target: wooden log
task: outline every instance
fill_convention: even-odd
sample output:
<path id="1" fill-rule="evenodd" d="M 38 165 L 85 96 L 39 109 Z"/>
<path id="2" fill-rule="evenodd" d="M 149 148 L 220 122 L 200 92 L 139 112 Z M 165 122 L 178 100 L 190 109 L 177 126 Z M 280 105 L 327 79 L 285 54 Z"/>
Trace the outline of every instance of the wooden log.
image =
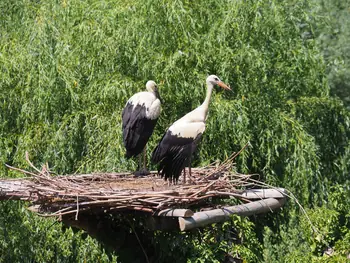
<path id="1" fill-rule="evenodd" d="M 195 214 L 194 213 L 192 210 L 188 209 L 165 209 L 155 214 L 158 216 L 176 217 L 191 217 Z"/>
<path id="2" fill-rule="evenodd" d="M 185 231 L 191 229 L 205 226 L 214 223 L 222 222 L 230 220 L 230 216 L 234 214 L 241 216 L 248 216 L 252 215 L 271 211 L 278 208 L 282 207 L 285 201 L 285 198 L 281 199 L 269 198 L 268 199 L 256 201 L 251 203 L 222 208 L 223 209 L 215 209 L 210 211 L 196 212 L 192 217 L 188 218 L 179 217 L 179 227 L 181 231 Z"/>
<path id="3" fill-rule="evenodd" d="M 36 195 L 32 193 L 32 190 L 31 185 L 33 184 L 30 180 L 22 179 L 7 179 L 5 180 L 0 180 L 0 200 L 19 200 L 32 201 L 37 199 Z"/>
<path id="4" fill-rule="evenodd" d="M 240 195 L 243 197 L 247 199 L 253 200 L 260 199 L 273 198 L 278 199 L 287 197 L 286 196 L 286 190 L 283 188 L 278 188 L 276 189 L 251 189 L 243 191 L 244 192 Z"/>

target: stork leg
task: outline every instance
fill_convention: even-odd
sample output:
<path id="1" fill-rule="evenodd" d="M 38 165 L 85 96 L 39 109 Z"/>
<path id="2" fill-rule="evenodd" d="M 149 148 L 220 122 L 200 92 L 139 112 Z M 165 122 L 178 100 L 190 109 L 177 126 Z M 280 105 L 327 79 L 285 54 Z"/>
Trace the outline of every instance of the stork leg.
<path id="1" fill-rule="evenodd" d="M 146 165 L 147 161 L 147 157 L 146 153 L 147 145 L 146 145 L 143 150 L 143 170 L 147 175 L 149 171 L 147 169 Z"/>
<path id="2" fill-rule="evenodd" d="M 188 165 L 189 169 L 189 182 L 192 183 L 193 182 L 191 176 L 192 176 L 191 169 L 191 155 L 189 158 L 189 167 Z"/>
<path id="3" fill-rule="evenodd" d="M 138 166 L 137 171 L 135 171 L 134 175 L 137 176 L 141 176 L 143 175 L 142 168 L 142 153 L 138 155 Z"/>
<path id="4" fill-rule="evenodd" d="M 142 166 L 142 156 L 140 153 L 138 156 L 139 161 L 138 159 L 139 162 L 138 167 L 138 171 L 140 171 Z"/>
<path id="5" fill-rule="evenodd" d="M 147 159 L 146 154 L 146 146 L 143 150 L 143 151 L 139 156 L 139 168 L 137 172 L 137 175 L 140 176 L 144 176 L 149 174 L 149 172 L 146 166 Z"/>
<path id="6" fill-rule="evenodd" d="M 183 172 L 184 179 L 183 180 L 183 184 L 186 184 L 186 167 L 184 167 Z"/>
<path id="7" fill-rule="evenodd" d="M 146 146 L 143 150 L 143 152 L 138 155 L 139 162 L 138 167 L 138 171 L 135 172 L 135 175 L 138 176 L 144 176 L 149 174 L 149 172 L 146 166 Z"/>

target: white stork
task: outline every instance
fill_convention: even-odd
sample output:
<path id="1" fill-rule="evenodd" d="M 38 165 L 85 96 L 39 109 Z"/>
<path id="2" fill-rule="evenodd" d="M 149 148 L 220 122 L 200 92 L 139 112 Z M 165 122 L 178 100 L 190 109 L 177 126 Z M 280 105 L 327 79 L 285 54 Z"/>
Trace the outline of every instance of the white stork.
<path id="1" fill-rule="evenodd" d="M 191 157 L 196 148 L 205 129 L 205 124 L 208 113 L 208 109 L 212 91 L 215 85 L 218 85 L 224 89 L 232 90 L 215 75 L 211 75 L 206 79 L 207 87 L 207 92 L 205 100 L 201 105 L 184 116 L 172 124 L 166 132 L 156 148 L 155 149 L 152 154 L 152 162 L 158 164 L 158 173 L 167 180 L 176 183 L 182 171 L 188 163 L 189 166 L 189 175 L 191 178 Z M 184 172 L 184 174 L 184 184 L 186 181 Z"/>
<path id="2" fill-rule="evenodd" d="M 146 144 L 152 134 L 161 110 L 161 100 L 158 91 L 157 84 L 151 80 L 146 83 L 146 91 L 136 93 L 128 100 L 124 109 L 123 108 L 122 117 L 123 140 L 126 150 L 126 157 L 129 158 L 139 156 L 139 174 L 145 174 L 149 173 L 146 167 Z M 142 157 L 140 153 L 143 151 L 144 158 L 143 169 L 141 170 Z"/>

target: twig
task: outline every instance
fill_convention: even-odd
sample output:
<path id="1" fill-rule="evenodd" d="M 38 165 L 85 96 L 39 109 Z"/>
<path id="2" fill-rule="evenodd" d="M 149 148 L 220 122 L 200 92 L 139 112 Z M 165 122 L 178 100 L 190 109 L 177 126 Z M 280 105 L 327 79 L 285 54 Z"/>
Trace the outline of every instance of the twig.
<path id="1" fill-rule="evenodd" d="M 131 228 L 132 228 L 133 233 L 134 233 L 137 240 L 143 252 L 147 263 L 149 263 L 150 262 L 146 252 L 138 236 L 132 223 L 128 220 Z"/>
<path id="2" fill-rule="evenodd" d="M 191 195 L 190 198 L 192 198 L 203 192 L 204 192 L 209 189 L 212 185 L 216 183 L 216 181 L 214 181 L 212 182 L 206 186 L 206 187 Z"/>
<path id="3" fill-rule="evenodd" d="M 313 224 L 307 213 L 296 197 L 295 197 L 293 193 L 287 189 L 283 189 L 289 193 L 290 194 L 288 194 L 281 192 L 283 194 L 293 200 L 294 200 L 301 210 L 302 212 L 306 217 L 313 231 L 321 235 L 323 240 L 324 240 L 323 236 L 319 231 Z M 252 179 L 250 179 L 258 185 L 275 189 L 275 190 L 280 191 L 278 188 L 262 182 Z"/>
<path id="4" fill-rule="evenodd" d="M 78 220 L 79 208 L 79 196 L 77 193 L 77 198 L 76 205 L 77 203 L 76 207 L 77 205 L 76 211 L 75 220 L 77 221 Z"/>
<path id="5" fill-rule="evenodd" d="M 38 175 L 36 174 L 31 172 L 18 168 L 11 166 L 7 164 L 5 164 L 5 166 L 12 170 L 15 170 L 23 173 L 26 174 L 34 176 L 34 177 Z"/>
<path id="6" fill-rule="evenodd" d="M 42 174 L 42 173 L 39 169 L 35 167 L 29 159 L 29 154 L 26 150 L 25 154 L 25 158 L 29 165 L 34 169 L 40 174 Z"/>
<path id="7" fill-rule="evenodd" d="M 246 148 L 249 144 L 249 142 L 245 144 L 241 150 L 236 153 L 234 153 L 221 164 L 218 169 L 205 177 L 207 179 L 209 178 L 214 174 L 219 171 L 221 167 L 226 165 L 227 163 L 231 162 Z"/>

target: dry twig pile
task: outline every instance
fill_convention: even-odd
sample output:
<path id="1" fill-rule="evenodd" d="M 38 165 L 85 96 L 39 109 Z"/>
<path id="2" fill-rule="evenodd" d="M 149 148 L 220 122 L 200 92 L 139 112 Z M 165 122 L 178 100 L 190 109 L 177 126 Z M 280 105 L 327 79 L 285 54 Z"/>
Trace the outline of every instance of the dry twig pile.
<path id="1" fill-rule="evenodd" d="M 95 214 L 110 211 L 138 210 L 157 215 L 161 210 L 169 208 L 189 208 L 207 201 L 212 198 L 222 199 L 234 197 L 247 201 L 239 194 L 243 191 L 238 189 L 255 184 L 250 181 L 251 175 L 232 173 L 235 158 L 239 153 L 232 156 L 220 165 L 192 169 L 192 183 L 184 185 L 181 181 L 176 185 L 170 185 L 153 172 L 149 175 L 144 177 L 136 177 L 130 173 L 103 173 L 60 176 L 52 176 L 46 165 L 40 170 L 33 165 L 27 156 L 27 160 L 36 172 L 30 172 L 9 166 L 9 168 L 17 170 L 31 176 L 29 180 L 29 195 L 25 199 L 39 206 L 39 213 L 43 216 L 59 216 L 71 214 L 76 214 L 88 211 Z"/>

